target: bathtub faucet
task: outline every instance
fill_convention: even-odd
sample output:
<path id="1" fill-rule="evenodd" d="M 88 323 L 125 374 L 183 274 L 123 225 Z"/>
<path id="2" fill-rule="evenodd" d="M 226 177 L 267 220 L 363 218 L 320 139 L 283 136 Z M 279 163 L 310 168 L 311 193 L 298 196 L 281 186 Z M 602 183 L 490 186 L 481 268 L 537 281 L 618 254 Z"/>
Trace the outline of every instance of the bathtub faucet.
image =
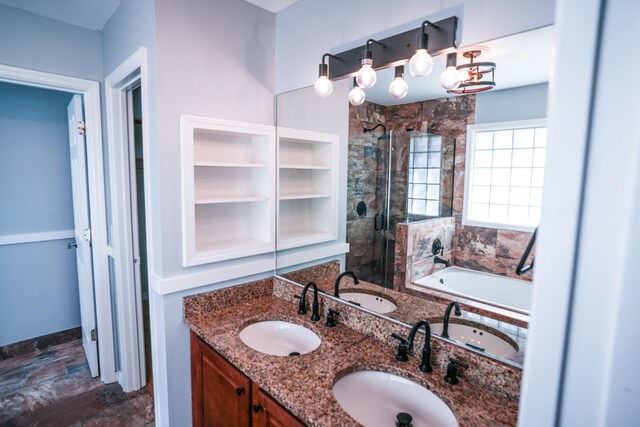
<path id="1" fill-rule="evenodd" d="M 450 261 L 439 257 L 440 256 L 435 256 L 434 259 L 434 264 L 443 264 L 447 267 L 451 267 L 451 265 Z"/>

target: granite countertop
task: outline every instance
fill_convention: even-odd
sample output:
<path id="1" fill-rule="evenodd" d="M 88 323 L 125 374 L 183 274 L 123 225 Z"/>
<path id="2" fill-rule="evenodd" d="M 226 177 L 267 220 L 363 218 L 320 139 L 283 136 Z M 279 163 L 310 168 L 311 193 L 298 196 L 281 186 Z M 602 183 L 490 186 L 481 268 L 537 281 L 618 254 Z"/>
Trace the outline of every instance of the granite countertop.
<path id="1" fill-rule="evenodd" d="M 443 317 L 447 306 L 452 300 L 451 295 L 412 285 L 408 285 L 403 292 L 387 288 L 362 280 L 356 285 L 350 276 L 344 276 L 341 280 L 339 290 L 340 294 L 351 292 L 365 293 L 384 298 L 394 303 L 398 308 L 393 311 L 382 315 L 411 325 L 422 319 L 426 319 L 431 323 L 443 322 Z M 514 356 L 504 359 L 522 366 L 526 347 L 526 342 L 528 321 L 524 321 L 528 316 L 512 313 L 508 316 L 503 314 L 508 311 L 493 307 L 490 311 L 476 306 L 490 307 L 461 297 L 456 297 L 462 310 L 462 317 L 456 317 L 452 315 L 451 322 L 468 325 L 484 330 L 501 338 L 518 350 Z M 298 283 L 304 284 L 312 280 L 316 283 L 319 289 L 330 295 L 334 295 L 335 287 L 335 280 L 339 273 L 339 264 L 335 262 L 330 262 L 284 274 L 283 277 Z"/>
<path id="2" fill-rule="evenodd" d="M 336 380 L 351 372 L 370 369 L 384 371 L 406 377 L 428 388 L 448 404 L 456 416 L 460 425 L 516 425 L 518 402 L 475 386 L 470 381 L 462 380 L 460 384 L 453 386 L 446 384 L 442 379 L 446 373 L 435 367 L 432 373 L 424 374 L 417 370 L 419 361 L 413 357 L 407 362 L 396 362 L 395 357 L 395 348 L 364 334 L 340 324 L 334 328 L 324 327 L 325 317 L 317 322 L 311 322 L 308 315 L 298 315 L 296 304 L 275 296 L 265 296 L 266 292 L 253 293 L 254 298 L 237 304 L 227 304 L 212 311 L 198 312 L 185 312 L 185 321 L 195 333 L 304 423 L 311 426 L 342 426 L 359 425 L 340 406 L 332 394 L 332 387 Z M 249 348 L 239 339 L 239 333 L 246 325 L 265 320 L 281 320 L 303 325 L 318 334 L 323 341 L 316 351 L 296 357 L 282 357 L 263 354 Z"/>

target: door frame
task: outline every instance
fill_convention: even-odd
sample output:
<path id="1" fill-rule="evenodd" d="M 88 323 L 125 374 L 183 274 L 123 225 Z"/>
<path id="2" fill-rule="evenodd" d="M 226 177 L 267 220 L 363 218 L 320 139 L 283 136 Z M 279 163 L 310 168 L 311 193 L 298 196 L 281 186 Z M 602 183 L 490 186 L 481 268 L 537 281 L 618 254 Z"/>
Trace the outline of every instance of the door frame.
<path id="1" fill-rule="evenodd" d="M 143 171 L 146 231 L 148 276 L 151 277 L 153 271 L 154 249 L 152 233 L 154 223 L 151 196 L 151 178 L 148 164 L 151 151 L 150 145 L 148 69 L 146 48 L 141 47 L 105 78 L 105 89 L 108 161 L 113 217 L 114 249 L 110 248 L 113 258 L 118 260 L 116 268 L 116 299 L 120 369 L 119 382 L 126 392 L 140 389 L 146 382 L 144 365 L 145 361 L 144 336 L 142 317 L 142 307 L 136 283 L 133 260 L 132 214 L 129 181 L 130 172 L 129 145 L 129 133 L 127 111 L 127 92 L 137 86 L 141 86 L 143 151 L 145 158 L 145 167 Z M 150 311 L 154 310 L 150 298 Z"/>
<path id="2" fill-rule="evenodd" d="M 112 313 L 107 253 L 105 197 L 100 96 L 100 82 L 0 64 L 0 81 L 82 95 L 85 113 L 86 135 L 86 148 L 92 244 L 92 261 L 94 273 L 94 287 L 96 307 L 96 322 L 98 333 L 98 343 L 100 378 L 105 383 L 116 382 L 116 376 Z"/>

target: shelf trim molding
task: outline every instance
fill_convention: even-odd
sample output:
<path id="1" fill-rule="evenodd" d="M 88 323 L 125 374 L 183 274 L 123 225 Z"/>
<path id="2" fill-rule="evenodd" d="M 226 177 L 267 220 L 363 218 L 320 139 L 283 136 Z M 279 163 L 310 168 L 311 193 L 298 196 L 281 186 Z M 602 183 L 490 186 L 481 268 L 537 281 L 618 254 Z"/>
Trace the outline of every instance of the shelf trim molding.
<path id="1" fill-rule="evenodd" d="M 291 251 L 292 252 L 277 252 L 277 264 L 278 268 L 285 268 L 321 259 L 342 255 L 348 253 L 350 245 L 347 243 L 342 242 L 334 244 L 315 247 L 313 246 L 307 249 Z"/>
<path id="2" fill-rule="evenodd" d="M 8 245 L 43 242 L 49 241 L 71 239 L 75 238 L 75 234 L 73 228 L 68 230 L 61 230 L 44 232 L 28 233 L 5 235 L 0 235 L 0 246 L 4 245 Z"/>
<path id="3" fill-rule="evenodd" d="M 200 198 L 195 198 L 194 202 L 196 205 L 209 204 L 215 204 L 238 203 L 242 203 L 261 202 L 270 200 L 268 197 L 260 196 L 249 196 L 247 197 L 222 197 Z"/>

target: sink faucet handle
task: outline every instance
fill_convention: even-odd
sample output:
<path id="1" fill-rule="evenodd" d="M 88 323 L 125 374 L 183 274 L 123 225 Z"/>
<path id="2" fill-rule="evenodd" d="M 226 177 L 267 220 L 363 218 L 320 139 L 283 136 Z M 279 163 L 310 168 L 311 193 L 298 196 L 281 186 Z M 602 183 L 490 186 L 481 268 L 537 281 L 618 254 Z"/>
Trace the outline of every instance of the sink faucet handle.
<path id="1" fill-rule="evenodd" d="M 468 368 L 468 364 L 462 362 L 449 356 L 450 363 L 448 364 L 446 374 L 444 378 L 445 382 L 451 385 L 454 385 L 459 383 L 457 367 L 461 367 L 466 369 Z"/>
<path id="2" fill-rule="evenodd" d="M 408 359 L 407 352 L 409 348 L 409 344 L 408 340 L 401 336 L 393 332 L 390 336 L 400 341 L 397 350 L 396 360 L 405 362 L 409 360 Z"/>
<path id="3" fill-rule="evenodd" d="M 336 326 L 336 324 L 335 317 L 340 313 L 331 309 L 328 309 L 327 320 L 325 326 L 329 328 L 332 328 Z"/>
<path id="4" fill-rule="evenodd" d="M 450 362 L 458 366 L 463 368 L 468 369 L 469 365 L 450 356 L 448 358 Z"/>

